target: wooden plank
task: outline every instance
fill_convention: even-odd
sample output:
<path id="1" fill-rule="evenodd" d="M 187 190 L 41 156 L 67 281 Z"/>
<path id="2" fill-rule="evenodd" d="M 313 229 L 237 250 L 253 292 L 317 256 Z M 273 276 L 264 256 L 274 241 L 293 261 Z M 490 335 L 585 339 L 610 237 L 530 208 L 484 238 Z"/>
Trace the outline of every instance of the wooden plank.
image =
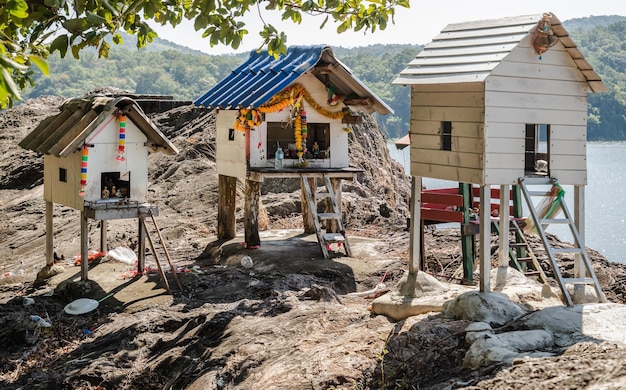
<path id="1" fill-rule="evenodd" d="M 470 153 L 466 153 L 447 151 L 431 150 L 411 149 L 411 162 L 420 163 L 454 166 L 458 167 L 473 168 L 479 169 L 483 167 L 482 160 L 482 154 Z"/>
<path id="2" fill-rule="evenodd" d="M 314 217 L 311 207 L 316 208 L 317 206 L 315 194 L 317 190 L 317 182 L 316 178 L 312 177 L 307 177 L 305 178 L 301 176 L 301 206 L 303 221 L 304 232 L 309 234 L 316 233 L 317 229 L 316 229 Z M 311 194 L 311 196 L 313 203 L 311 206 L 309 203 L 305 185 L 303 180 L 307 180 Z"/>
<path id="3" fill-rule="evenodd" d="M 411 98 L 411 106 L 438 107 L 483 107 L 485 102 L 484 97 L 484 93 L 481 91 L 471 91 L 469 92 L 424 92 L 413 94 Z"/>
<path id="4" fill-rule="evenodd" d="M 587 96 L 564 96 L 544 95 L 539 93 L 531 94 L 527 93 L 503 92 L 488 91 L 485 97 L 485 106 L 492 107 L 515 107 L 531 109 L 550 109 L 564 111 L 587 111 Z"/>
<path id="5" fill-rule="evenodd" d="M 536 124 L 581 125 L 586 126 L 587 116 L 587 112 L 567 112 L 568 116 L 559 111 L 551 110 L 544 110 L 540 109 L 530 110 L 523 108 L 518 108 L 488 107 L 485 111 L 485 122 L 524 123 Z"/>
<path id="6" fill-rule="evenodd" d="M 532 27 L 537 21 L 532 22 L 527 22 L 523 24 L 507 25 L 496 26 L 492 25 L 486 25 L 481 28 L 471 27 L 473 28 L 463 30 L 455 29 L 445 30 L 433 38 L 433 40 L 462 39 L 496 36 L 507 35 L 526 35 Z"/>
<path id="7" fill-rule="evenodd" d="M 485 184 L 495 185 L 510 184 L 515 184 L 520 177 L 524 177 L 524 172 L 523 167 L 519 169 L 499 169 L 490 167 L 485 169 Z"/>
<path id="8" fill-rule="evenodd" d="M 547 52 L 543 54 L 541 60 L 539 60 L 538 55 L 532 50 L 529 47 L 530 39 L 524 40 L 510 52 L 505 61 L 510 62 L 522 62 L 526 63 L 530 61 L 542 64 L 573 67 L 577 66 L 571 56 L 563 46 L 558 45 L 553 47 Z"/>
<path id="9" fill-rule="evenodd" d="M 421 207 L 421 216 L 422 220 L 426 220 L 442 222 L 457 222 L 459 223 L 463 221 L 463 214 L 458 211 L 435 209 Z"/>
<path id="10" fill-rule="evenodd" d="M 551 176 L 558 180 L 561 185 L 579 185 L 583 186 L 588 184 L 588 179 L 586 171 L 574 170 L 565 170 L 555 169 L 551 168 Z"/>
<path id="11" fill-rule="evenodd" d="M 512 156 L 513 158 L 517 158 L 519 156 L 523 156 L 525 151 L 525 140 L 522 138 L 507 138 L 491 137 L 487 139 L 485 147 L 485 151 L 488 155 L 487 157 L 492 154 L 505 153 Z"/>
<path id="12" fill-rule="evenodd" d="M 427 75 L 413 76 L 411 68 L 404 71 L 393 81 L 393 84 L 400 85 L 413 85 L 411 86 L 422 84 L 426 85 L 437 84 L 462 84 L 474 82 L 482 82 L 489 76 L 489 72 L 458 74 L 436 75 Z"/>
<path id="13" fill-rule="evenodd" d="M 441 32 L 458 31 L 476 29 L 480 29 L 493 28 L 516 25 L 528 26 L 529 30 L 532 26 L 538 23 L 542 16 L 541 14 L 532 15 L 511 17 L 507 17 L 499 19 L 489 19 L 456 23 L 447 25 Z"/>
<path id="14" fill-rule="evenodd" d="M 415 76 L 428 75 L 446 75 L 460 73 L 483 73 L 492 71 L 499 63 L 494 61 L 493 62 L 467 63 L 442 65 L 434 64 L 431 66 L 428 65 L 411 67 L 411 74 Z"/>
<path id="15" fill-rule="evenodd" d="M 510 43 L 497 46 L 495 45 L 460 48 L 433 48 L 427 47 L 415 58 L 426 57 L 426 58 L 433 57 L 443 57 L 441 58 L 460 56 L 483 55 L 493 54 L 498 55 L 509 53 L 517 44 L 515 43 Z"/>
<path id="16" fill-rule="evenodd" d="M 452 151 L 458 152 L 475 153 L 481 153 L 483 148 L 483 142 L 479 139 L 474 138 L 458 137 L 452 136 L 451 143 L 452 141 Z M 411 143 L 416 147 L 422 149 L 441 150 L 441 135 L 413 135 L 411 138 Z"/>
<path id="17" fill-rule="evenodd" d="M 458 193 L 458 188 L 457 190 L 457 194 L 447 193 L 439 193 L 431 191 L 422 191 L 422 203 L 426 208 L 426 204 L 430 203 L 435 204 L 441 204 L 444 208 L 447 206 L 463 206 L 463 196 Z M 428 207 L 436 208 L 432 206 Z"/>
<path id="18" fill-rule="evenodd" d="M 484 84 L 481 82 L 467 82 L 469 83 L 453 84 L 443 83 L 441 84 L 415 85 L 411 87 L 411 98 L 412 100 L 416 98 L 416 94 L 432 92 L 440 92 L 438 93 L 447 92 L 482 92 L 484 88 Z"/>
<path id="19" fill-rule="evenodd" d="M 485 125 L 485 139 L 496 138 L 510 138 L 525 139 L 525 124 L 515 123 L 504 123 L 490 122 Z"/>
<path id="20" fill-rule="evenodd" d="M 498 62 L 508 55 L 508 51 L 497 51 L 499 52 L 487 53 L 477 53 L 471 52 L 464 55 L 455 55 L 437 56 L 433 55 L 427 56 L 419 56 L 413 59 L 406 67 L 421 67 L 436 66 L 458 64 L 481 63 L 492 62 Z M 449 53 L 454 55 L 454 52 Z"/>
<path id="21" fill-rule="evenodd" d="M 551 172 L 554 170 L 571 170 L 586 171 L 586 157 L 573 155 L 559 155 L 558 159 L 551 156 L 550 163 L 550 168 Z"/>
<path id="22" fill-rule="evenodd" d="M 524 167 L 525 156 L 523 151 L 523 149 L 521 153 L 506 153 L 506 150 L 502 150 L 502 153 L 490 153 L 485 156 L 485 169 L 491 168 L 504 169 L 517 170 Z"/>
<path id="23" fill-rule="evenodd" d="M 569 67 L 532 63 L 528 63 L 508 62 L 504 61 L 490 73 L 492 76 L 498 76 L 538 79 L 543 80 L 559 80 L 570 81 L 570 80 L 586 82 L 585 78 L 577 67 L 573 66 Z"/>
<path id="24" fill-rule="evenodd" d="M 583 157 L 587 156 L 586 155 L 586 141 L 576 140 L 555 140 L 551 139 L 550 144 L 550 153 L 551 159 L 557 159 L 559 155 L 575 155 Z"/>
<path id="25" fill-rule="evenodd" d="M 504 77 L 491 74 L 485 82 L 485 91 L 492 91 L 517 92 L 521 93 L 536 94 L 539 90 L 542 94 L 555 95 L 559 97 L 564 96 L 578 96 L 587 97 L 587 83 L 575 80 L 553 80 L 533 78 L 515 77 Z"/>
<path id="26" fill-rule="evenodd" d="M 411 118 L 418 120 L 433 120 L 440 121 L 463 122 L 483 122 L 484 118 L 484 110 L 481 108 L 472 108 L 460 107 L 453 110 L 448 108 L 436 107 L 411 107 Z"/>
<path id="27" fill-rule="evenodd" d="M 430 42 L 426 47 L 426 49 L 430 50 L 438 48 L 457 48 L 470 47 L 491 46 L 489 45 L 497 46 L 515 43 L 516 45 L 521 40 L 526 33 L 516 33 L 516 34 L 493 36 L 477 36 L 473 38 L 465 39 L 442 40 Z"/>
<path id="28" fill-rule="evenodd" d="M 483 122 L 452 122 L 452 128 L 453 136 L 457 136 L 465 138 L 471 138 L 482 139 L 482 134 Z M 411 142 L 414 142 L 414 135 L 441 135 L 441 121 L 422 121 L 414 119 L 411 119 L 410 128 L 411 138 Z"/>
<path id="29" fill-rule="evenodd" d="M 411 175 L 416 176 L 427 177 L 460 182 L 474 183 L 478 183 L 482 182 L 482 170 L 463 167 L 458 167 L 446 165 L 437 165 L 425 163 L 411 162 Z"/>
<path id="30" fill-rule="evenodd" d="M 550 140 L 553 141 L 561 140 L 564 141 L 573 141 L 586 142 L 586 136 L 587 132 L 586 123 L 585 124 L 575 125 L 567 125 L 551 124 L 551 129 Z"/>

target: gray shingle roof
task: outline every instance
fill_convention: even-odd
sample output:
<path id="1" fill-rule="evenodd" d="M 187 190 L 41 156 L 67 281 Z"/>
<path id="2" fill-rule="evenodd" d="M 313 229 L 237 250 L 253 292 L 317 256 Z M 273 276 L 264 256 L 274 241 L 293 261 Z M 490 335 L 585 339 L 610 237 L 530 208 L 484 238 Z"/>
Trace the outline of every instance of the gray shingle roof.
<path id="1" fill-rule="evenodd" d="M 68 99 L 62 104 L 60 113 L 45 119 L 29 134 L 18 144 L 23 148 L 41 153 L 61 157 L 66 157 L 76 150 L 80 148 L 87 137 L 112 115 L 112 112 L 119 108 L 146 136 L 153 149 L 168 154 L 177 154 L 178 150 L 146 116 L 140 107 L 133 99 L 126 97 L 112 97 L 93 96 L 94 97 Z"/>

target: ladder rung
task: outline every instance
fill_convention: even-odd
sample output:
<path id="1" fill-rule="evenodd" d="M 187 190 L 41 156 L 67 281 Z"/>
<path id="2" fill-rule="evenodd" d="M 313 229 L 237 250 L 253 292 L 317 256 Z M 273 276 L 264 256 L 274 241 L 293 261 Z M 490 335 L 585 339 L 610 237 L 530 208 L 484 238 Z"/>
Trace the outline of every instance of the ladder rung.
<path id="1" fill-rule="evenodd" d="M 314 195 L 316 195 L 316 197 L 325 197 L 327 198 L 331 196 L 332 195 L 328 192 L 326 192 L 320 191 L 322 192 L 318 192 Z"/>
<path id="2" fill-rule="evenodd" d="M 317 214 L 319 219 L 322 220 L 337 219 L 337 220 L 341 217 L 336 213 L 319 213 Z"/>
<path id="3" fill-rule="evenodd" d="M 335 242 L 333 243 L 340 242 L 345 242 L 345 238 L 342 234 L 338 233 L 325 233 L 323 235 L 325 242 Z"/>
<path id="4" fill-rule="evenodd" d="M 552 193 L 548 190 L 549 191 L 528 191 L 528 194 L 532 196 L 550 196 L 551 194 Z"/>
<path id="5" fill-rule="evenodd" d="M 542 274 L 538 271 L 527 271 L 525 274 L 525 276 L 536 276 Z"/>
<path id="6" fill-rule="evenodd" d="M 568 224 L 571 222 L 567 219 L 541 219 L 540 222 L 542 225 L 545 224 Z"/>
<path id="7" fill-rule="evenodd" d="M 583 252 L 581 248 L 552 248 L 552 252 L 557 253 L 581 253 Z"/>
<path id="8" fill-rule="evenodd" d="M 562 279 L 564 283 L 577 284 L 594 284 L 594 280 L 591 278 L 564 278 Z"/>
<path id="9" fill-rule="evenodd" d="M 528 247 L 528 244 L 524 243 L 522 243 L 510 242 L 509 245 L 510 248 L 517 248 Z"/>
<path id="10" fill-rule="evenodd" d="M 518 260 L 516 261 L 521 262 L 531 262 L 534 260 L 530 257 L 520 257 L 516 259 Z"/>

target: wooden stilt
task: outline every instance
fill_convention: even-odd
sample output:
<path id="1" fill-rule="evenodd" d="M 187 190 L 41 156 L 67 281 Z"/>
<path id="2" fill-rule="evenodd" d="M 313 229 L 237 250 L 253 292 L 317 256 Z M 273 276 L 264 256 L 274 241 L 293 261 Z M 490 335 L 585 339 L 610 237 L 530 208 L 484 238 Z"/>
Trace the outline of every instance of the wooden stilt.
<path id="1" fill-rule="evenodd" d="M 574 212 L 573 210 L 574 223 L 579 235 L 581 248 L 585 247 L 585 186 L 574 186 Z M 581 253 L 574 253 L 574 278 L 584 278 L 588 277 L 585 270 L 584 260 Z M 584 297 L 585 285 L 583 284 L 574 284 L 574 297 L 575 301 L 582 302 Z"/>
<path id="2" fill-rule="evenodd" d="M 480 292 L 490 292 L 490 271 L 491 267 L 490 262 L 490 256 L 491 222 L 490 217 L 491 193 L 489 185 L 481 185 L 480 190 Z"/>
<path id="3" fill-rule="evenodd" d="M 261 244 L 258 227 L 258 221 L 260 197 L 260 183 L 258 182 L 247 179 L 245 187 L 244 225 L 245 233 L 245 239 L 246 247 L 249 248 L 257 247 Z"/>
<path id="4" fill-rule="evenodd" d="M 87 214 L 83 211 L 80 212 L 81 226 L 80 238 L 81 242 L 81 280 L 85 281 L 88 280 L 88 270 L 89 266 L 88 255 L 88 240 L 89 242 L 88 233 L 88 219 Z"/>
<path id="5" fill-rule="evenodd" d="M 342 179 L 334 178 L 330 178 L 332 189 L 328 189 L 329 191 L 332 190 L 334 193 L 337 205 L 337 209 L 335 212 L 341 214 L 341 195 L 342 191 L 341 187 L 342 183 Z M 329 232 L 335 233 L 339 231 L 337 220 L 326 220 L 326 231 Z M 326 206 L 326 212 L 333 212 L 333 206 L 327 203 Z"/>
<path id="6" fill-rule="evenodd" d="M 473 208 L 473 196 L 472 185 L 468 183 L 459 183 L 459 190 L 461 195 L 463 195 L 463 223 L 461 233 L 462 261 L 463 267 L 463 282 L 470 284 L 473 282 L 473 263 L 475 258 L 474 233 L 464 230 L 463 226 L 468 226 L 471 222 L 470 216 Z"/>
<path id="7" fill-rule="evenodd" d="M 499 225 L 500 229 L 499 242 L 499 267 L 507 267 L 509 262 L 509 230 L 510 208 L 510 185 L 500 185 Z"/>
<path id="8" fill-rule="evenodd" d="M 104 253 L 108 251 L 107 242 L 107 233 L 108 221 L 106 220 L 101 220 L 100 241 L 100 251 Z"/>
<path id="9" fill-rule="evenodd" d="M 46 259 L 46 265 L 51 267 L 54 263 L 54 252 L 53 239 L 54 241 L 53 212 L 54 206 L 53 202 L 46 201 L 46 249 L 45 253 Z"/>
<path id="10" fill-rule="evenodd" d="M 313 204 L 316 205 L 316 199 L 317 183 L 316 178 L 312 177 L 301 177 L 301 209 L 303 218 L 304 232 L 310 234 L 316 233 L 316 228 L 314 218 L 310 210 L 310 206 L 304 188 L 305 185 L 303 181 L 307 180 L 312 196 L 313 200 Z"/>
<path id="11" fill-rule="evenodd" d="M 217 238 L 221 240 L 226 240 L 235 238 L 236 234 L 236 188 L 237 178 L 232 176 L 218 175 L 218 180 L 219 184 L 218 189 L 218 231 Z"/>
<path id="12" fill-rule="evenodd" d="M 146 231 L 144 225 L 143 216 L 140 214 L 138 218 L 138 233 L 137 256 L 138 257 L 137 272 L 140 274 L 144 272 L 145 266 L 145 259 L 146 239 L 145 241 Z"/>
<path id="13" fill-rule="evenodd" d="M 421 242 L 422 232 L 418 231 L 424 226 L 420 223 L 421 219 L 421 201 L 422 181 L 422 177 L 418 176 L 412 176 L 411 186 L 412 184 L 412 192 L 410 208 L 411 216 L 410 243 L 409 253 L 410 257 L 409 262 L 409 274 L 416 274 L 422 267 L 422 259 L 420 255 Z"/>

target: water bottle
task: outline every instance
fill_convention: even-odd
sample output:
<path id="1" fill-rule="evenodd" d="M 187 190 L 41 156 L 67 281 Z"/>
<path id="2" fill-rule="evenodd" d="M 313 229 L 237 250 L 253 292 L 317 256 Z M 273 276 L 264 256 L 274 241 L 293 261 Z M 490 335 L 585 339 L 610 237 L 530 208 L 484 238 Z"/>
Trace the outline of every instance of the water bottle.
<path id="1" fill-rule="evenodd" d="M 278 147 L 275 154 L 275 169 L 282 169 L 283 167 L 284 152 L 283 152 L 282 148 Z"/>

